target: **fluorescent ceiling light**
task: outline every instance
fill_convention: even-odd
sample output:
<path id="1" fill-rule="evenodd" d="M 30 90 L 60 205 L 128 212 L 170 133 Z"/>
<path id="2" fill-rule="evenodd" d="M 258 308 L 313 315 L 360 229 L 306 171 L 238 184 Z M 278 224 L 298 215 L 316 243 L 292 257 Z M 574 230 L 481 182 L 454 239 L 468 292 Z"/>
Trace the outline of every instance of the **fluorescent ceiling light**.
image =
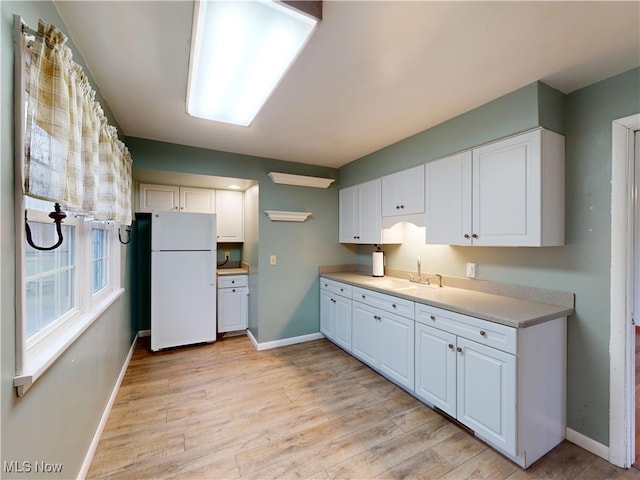
<path id="1" fill-rule="evenodd" d="M 260 109 L 303 47 L 313 31 L 318 20 L 280 2 L 264 1 L 211 1 L 203 0 L 195 3 L 187 101 L 187 111 L 190 115 L 212 120 L 246 126 L 250 125 Z"/>

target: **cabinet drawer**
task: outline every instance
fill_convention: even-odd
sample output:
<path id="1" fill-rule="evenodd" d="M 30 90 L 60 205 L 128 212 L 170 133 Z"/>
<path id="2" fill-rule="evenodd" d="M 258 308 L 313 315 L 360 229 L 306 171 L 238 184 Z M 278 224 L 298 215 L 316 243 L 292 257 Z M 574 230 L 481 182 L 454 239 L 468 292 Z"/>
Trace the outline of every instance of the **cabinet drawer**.
<path id="1" fill-rule="evenodd" d="M 415 320 L 420 323 L 434 327 L 442 330 L 509 353 L 516 354 L 517 346 L 517 329 L 515 328 L 492 322 L 421 304 L 416 304 L 415 315 Z"/>
<path id="2" fill-rule="evenodd" d="M 247 275 L 225 275 L 218 277 L 218 288 L 246 287 L 248 283 Z"/>
<path id="3" fill-rule="evenodd" d="M 320 277 L 320 288 L 329 292 L 346 297 L 350 299 L 352 298 L 352 286 L 347 284 L 324 278 Z"/>
<path id="4" fill-rule="evenodd" d="M 353 287 L 353 300 L 375 307 L 382 310 L 413 319 L 414 317 L 414 302 L 397 297 L 357 287 Z"/>

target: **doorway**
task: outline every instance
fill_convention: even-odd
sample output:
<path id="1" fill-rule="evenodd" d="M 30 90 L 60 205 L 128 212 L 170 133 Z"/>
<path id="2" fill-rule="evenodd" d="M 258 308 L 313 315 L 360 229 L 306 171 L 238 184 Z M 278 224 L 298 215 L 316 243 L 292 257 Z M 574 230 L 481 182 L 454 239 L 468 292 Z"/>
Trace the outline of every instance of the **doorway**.
<path id="1" fill-rule="evenodd" d="M 616 466 L 628 468 L 634 464 L 636 456 L 635 449 L 636 416 L 635 407 L 640 401 L 636 402 L 635 342 L 634 310 L 640 312 L 636 305 L 640 300 L 640 294 L 636 294 L 639 282 L 635 281 L 640 255 L 636 228 L 640 230 L 640 221 L 636 219 L 640 209 L 636 206 L 638 182 L 636 176 L 640 167 L 640 158 L 636 169 L 636 154 L 640 141 L 636 141 L 636 131 L 640 130 L 640 113 L 612 121 L 612 163 L 611 234 L 610 323 L 610 431 L 608 451 L 603 451 L 603 456 Z"/>

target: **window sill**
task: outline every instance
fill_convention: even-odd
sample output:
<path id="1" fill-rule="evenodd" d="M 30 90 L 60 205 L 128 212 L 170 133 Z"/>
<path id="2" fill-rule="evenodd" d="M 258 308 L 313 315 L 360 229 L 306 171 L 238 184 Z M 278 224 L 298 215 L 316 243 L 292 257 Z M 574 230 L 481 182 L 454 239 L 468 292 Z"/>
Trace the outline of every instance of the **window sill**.
<path id="1" fill-rule="evenodd" d="M 124 288 L 119 288 L 104 296 L 101 301 L 97 302 L 90 312 L 83 314 L 61 326 L 54 339 L 42 348 L 34 349 L 27 354 L 24 370 L 14 377 L 13 384 L 16 389 L 18 396 L 22 396 L 31 386 L 86 330 L 90 326 L 124 293 Z"/>

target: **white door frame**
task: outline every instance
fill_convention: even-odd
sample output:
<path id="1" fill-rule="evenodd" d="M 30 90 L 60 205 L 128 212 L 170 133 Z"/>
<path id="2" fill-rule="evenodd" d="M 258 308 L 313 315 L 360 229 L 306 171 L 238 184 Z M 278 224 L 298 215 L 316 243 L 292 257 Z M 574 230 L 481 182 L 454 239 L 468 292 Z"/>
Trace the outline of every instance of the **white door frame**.
<path id="1" fill-rule="evenodd" d="M 611 211 L 611 266 L 610 299 L 610 410 L 609 461 L 613 464 L 627 469 L 633 462 L 635 454 L 634 422 L 635 387 L 634 383 L 635 373 L 634 350 L 635 340 L 632 320 L 634 289 L 635 228 L 640 226 L 635 224 L 636 201 L 637 197 L 635 174 L 634 131 L 640 128 L 640 113 L 612 121 L 612 188 Z"/>

